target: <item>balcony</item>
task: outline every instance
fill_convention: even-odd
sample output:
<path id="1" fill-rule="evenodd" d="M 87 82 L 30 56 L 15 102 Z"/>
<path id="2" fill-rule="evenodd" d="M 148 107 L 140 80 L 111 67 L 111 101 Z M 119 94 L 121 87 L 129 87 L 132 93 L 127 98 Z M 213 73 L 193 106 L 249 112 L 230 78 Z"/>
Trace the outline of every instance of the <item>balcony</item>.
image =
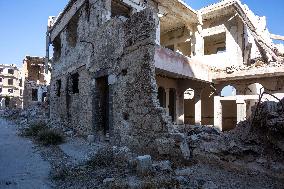
<path id="1" fill-rule="evenodd" d="M 164 74 L 171 77 L 176 78 L 184 78 L 203 81 L 206 82 L 210 82 L 212 81 L 209 66 L 197 60 L 184 56 L 169 49 L 158 46 L 156 47 L 155 58 L 155 67 L 157 71 L 157 73 Z"/>
<path id="2" fill-rule="evenodd" d="M 277 77 L 284 76 L 284 64 L 278 63 L 280 64 L 274 63 L 269 63 L 271 64 L 266 64 L 258 66 L 254 65 L 250 66 L 245 66 L 235 67 L 234 69 L 228 70 L 225 69 L 217 71 L 212 74 L 212 79 L 215 81 L 221 81 L 234 80 L 246 78 L 247 79 L 253 79 L 267 77 Z"/>

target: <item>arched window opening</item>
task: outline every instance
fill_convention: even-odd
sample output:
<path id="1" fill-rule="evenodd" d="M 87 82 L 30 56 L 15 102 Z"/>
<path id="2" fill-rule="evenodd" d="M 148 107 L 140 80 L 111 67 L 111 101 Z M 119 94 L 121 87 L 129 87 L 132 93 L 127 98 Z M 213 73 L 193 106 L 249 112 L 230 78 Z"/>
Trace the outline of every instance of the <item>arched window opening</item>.
<path id="1" fill-rule="evenodd" d="M 236 96 L 236 90 L 233 86 L 229 85 L 228 85 L 224 87 L 221 92 L 221 96 L 223 97 L 232 96 Z"/>

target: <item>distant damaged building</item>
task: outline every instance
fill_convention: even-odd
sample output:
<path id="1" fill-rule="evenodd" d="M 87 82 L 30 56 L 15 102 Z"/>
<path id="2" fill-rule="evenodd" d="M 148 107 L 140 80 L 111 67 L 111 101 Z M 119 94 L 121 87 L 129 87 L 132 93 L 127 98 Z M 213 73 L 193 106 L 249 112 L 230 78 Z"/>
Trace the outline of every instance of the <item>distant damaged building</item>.
<path id="1" fill-rule="evenodd" d="M 259 94 L 263 91 L 270 92 L 280 98 L 284 96 L 284 67 L 282 54 L 272 41 L 271 35 L 267 29 L 265 18 L 254 15 L 247 6 L 236 0 L 225 0 L 196 11 L 179 0 L 71 0 L 60 15 L 49 19 L 49 27 L 48 36 L 53 46 L 54 53 L 52 63 L 52 69 L 50 98 L 51 120 L 70 128 L 83 135 L 94 134 L 98 140 L 104 140 L 109 138 L 112 143 L 119 145 L 126 145 L 140 151 L 158 150 L 159 154 L 168 154 L 178 142 L 184 154 L 184 143 L 176 134 L 175 128 L 180 125 L 209 125 L 214 126 L 224 131 L 234 128 L 236 124 L 250 116 L 251 107 L 257 102 Z"/>
<path id="2" fill-rule="evenodd" d="M 0 66 L 0 107 L 1 109 L 8 108 L 22 108 L 22 91 L 23 93 L 22 82 L 21 73 L 17 66 L 12 64 L 12 65 L 3 64 L 1 65 Z"/>
<path id="3" fill-rule="evenodd" d="M 48 74 L 45 73 L 45 58 L 37 57 L 26 56 L 24 60 L 23 61 L 23 81 L 24 85 L 23 98 L 23 107 L 26 108 L 37 103 L 46 101 L 48 89 L 48 87 L 50 80 L 50 73 Z"/>

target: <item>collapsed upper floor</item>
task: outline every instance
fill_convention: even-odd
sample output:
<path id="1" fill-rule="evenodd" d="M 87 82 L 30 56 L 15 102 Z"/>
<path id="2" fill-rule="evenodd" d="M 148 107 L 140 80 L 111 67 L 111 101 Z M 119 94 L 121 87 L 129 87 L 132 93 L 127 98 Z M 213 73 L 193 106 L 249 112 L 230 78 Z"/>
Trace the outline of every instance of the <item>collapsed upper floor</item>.
<path id="1" fill-rule="evenodd" d="M 266 21 L 265 17 L 258 17 L 245 5 L 238 0 L 224 0 L 196 11 L 180 0 L 108 0 L 104 1 L 84 0 L 71 0 L 60 15 L 57 17 L 50 17 L 48 22 L 50 43 L 54 46 L 53 67 L 56 70 L 63 70 L 68 71 L 71 64 L 77 64 L 78 68 L 81 65 L 76 60 L 75 54 L 79 51 L 84 49 L 88 46 L 89 50 L 89 54 L 91 54 L 98 43 L 94 41 L 96 32 L 104 27 L 111 25 L 115 28 L 115 24 L 114 19 L 126 20 L 136 13 L 148 8 L 154 12 L 157 21 L 156 26 L 156 34 L 155 41 L 157 46 L 155 54 L 155 65 L 158 71 L 163 74 L 170 74 L 174 77 L 185 77 L 210 82 L 214 80 L 222 79 L 232 76 L 226 70 L 233 67 L 244 67 L 249 68 L 260 64 L 264 67 L 280 63 L 284 74 L 283 66 L 281 63 L 283 60 L 281 49 L 277 49 L 266 26 Z M 244 72 L 243 77 L 254 75 L 254 72 Z M 91 59 L 86 57 L 84 65 Z M 272 73 L 274 69 L 264 69 Z M 220 72 L 224 75 L 219 79 Z"/>

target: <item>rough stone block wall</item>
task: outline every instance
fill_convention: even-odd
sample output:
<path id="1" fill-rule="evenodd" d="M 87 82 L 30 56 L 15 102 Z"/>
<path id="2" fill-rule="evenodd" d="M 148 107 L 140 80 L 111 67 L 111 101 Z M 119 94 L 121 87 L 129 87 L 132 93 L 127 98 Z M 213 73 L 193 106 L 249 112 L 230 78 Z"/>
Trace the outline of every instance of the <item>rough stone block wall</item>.
<path id="1" fill-rule="evenodd" d="M 64 125 L 75 131 L 80 134 L 85 135 L 93 133 L 92 122 L 92 104 L 91 81 L 90 76 L 86 69 L 82 68 L 83 69 L 78 69 L 73 73 L 65 74 L 59 77 L 55 78 L 51 85 L 51 93 L 52 99 L 50 100 L 51 112 L 51 119 L 56 122 Z M 79 76 L 79 93 L 73 93 L 72 88 L 72 79 L 71 75 L 78 72 Z M 60 96 L 58 96 L 57 91 L 57 86 L 56 81 L 61 80 Z"/>
<path id="2" fill-rule="evenodd" d="M 99 73 L 104 72 L 108 75 L 115 78 L 115 82 L 112 84 L 109 83 L 111 90 L 110 96 L 113 96 L 111 109 L 113 110 L 111 114 L 112 123 L 111 140 L 115 145 L 126 145 L 140 152 L 151 153 L 155 152 L 156 146 L 155 140 L 167 136 L 168 132 L 169 123 L 165 115 L 164 109 L 160 108 L 157 99 L 157 86 L 155 78 L 155 71 L 154 60 L 155 46 L 156 28 L 157 24 L 156 19 L 152 11 L 147 9 L 132 16 L 128 20 L 124 22 L 118 19 L 113 19 L 103 25 L 98 31 L 94 40 L 96 44 L 88 69 L 96 75 L 100 75 Z"/>
<path id="3" fill-rule="evenodd" d="M 84 135 L 93 134 L 93 115 L 92 111 L 93 105 L 92 78 L 86 68 L 86 65 L 89 60 L 92 53 L 93 52 L 92 43 L 96 32 L 102 23 L 106 20 L 106 16 L 108 13 L 108 1 L 98 0 L 100 1 L 90 0 L 79 9 L 65 28 L 59 35 L 54 43 L 55 50 L 61 49 L 54 52 L 54 59 L 52 64 L 53 68 L 51 79 L 50 106 L 50 116 L 53 122 L 57 124 L 61 124 L 72 129 L 80 134 Z M 72 89 L 72 82 L 71 75 L 78 72 L 79 76 L 79 93 L 73 94 Z M 60 96 L 57 96 L 57 81 L 61 79 L 61 85 Z"/>
<path id="4" fill-rule="evenodd" d="M 107 19 L 107 15 L 110 11 L 110 1 L 89 1 L 74 15 L 78 21 L 76 28 L 72 22 L 72 29 L 77 28 L 77 33 L 68 31 L 68 26 L 60 34 L 61 55 L 53 62 L 53 68 L 50 99 L 51 103 L 51 119 L 74 129 L 82 134 L 97 134 L 101 117 L 97 110 L 98 79 L 102 77 L 106 77 L 108 81 L 109 95 L 109 107 L 108 118 L 110 130 L 110 139 L 113 144 L 118 145 L 126 145 L 139 152 L 151 153 L 156 152 L 156 140 L 168 136 L 168 129 L 170 125 L 164 109 L 159 107 L 157 96 L 157 86 L 155 78 L 155 67 L 154 62 L 156 31 L 158 19 L 153 12 L 149 9 L 134 14 L 127 20 L 117 18 Z M 79 94 L 71 94 L 67 86 L 70 86 L 69 75 L 78 72 L 80 76 L 79 81 L 80 90 Z M 57 96 L 56 84 L 57 80 L 61 80 L 61 88 L 60 97 Z M 77 40 L 75 45 L 73 38 L 70 45 L 70 32 Z"/>

